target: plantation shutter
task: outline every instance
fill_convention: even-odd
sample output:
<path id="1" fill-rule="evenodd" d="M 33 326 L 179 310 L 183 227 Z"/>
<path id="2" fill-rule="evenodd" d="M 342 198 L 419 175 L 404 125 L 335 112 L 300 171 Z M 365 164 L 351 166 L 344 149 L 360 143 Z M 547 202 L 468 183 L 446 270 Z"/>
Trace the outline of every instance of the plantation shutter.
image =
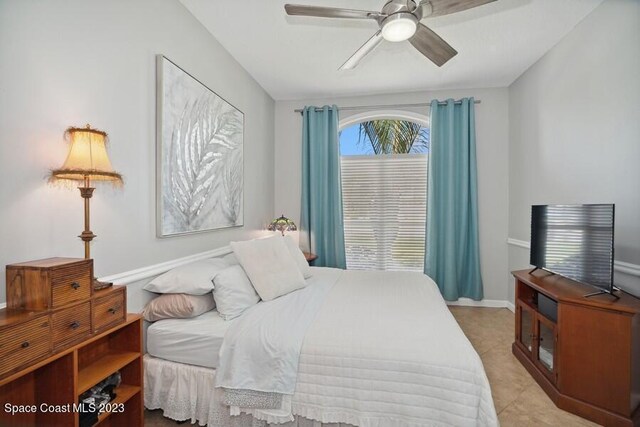
<path id="1" fill-rule="evenodd" d="M 424 258 L 427 188 L 427 154 L 393 154 L 389 155 L 341 156 L 341 165 L 345 240 L 347 269 L 411 271 L 423 272 Z"/>

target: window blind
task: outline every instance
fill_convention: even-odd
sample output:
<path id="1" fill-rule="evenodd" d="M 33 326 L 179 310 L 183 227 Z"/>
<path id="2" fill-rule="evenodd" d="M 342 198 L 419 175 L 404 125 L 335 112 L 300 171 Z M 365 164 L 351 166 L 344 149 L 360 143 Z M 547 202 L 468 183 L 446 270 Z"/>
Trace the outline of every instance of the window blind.
<path id="1" fill-rule="evenodd" d="M 355 269 L 409 271 L 423 271 L 427 193 L 427 154 L 393 154 L 391 155 L 341 156 L 341 165 L 345 240 L 347 269 Z"/>

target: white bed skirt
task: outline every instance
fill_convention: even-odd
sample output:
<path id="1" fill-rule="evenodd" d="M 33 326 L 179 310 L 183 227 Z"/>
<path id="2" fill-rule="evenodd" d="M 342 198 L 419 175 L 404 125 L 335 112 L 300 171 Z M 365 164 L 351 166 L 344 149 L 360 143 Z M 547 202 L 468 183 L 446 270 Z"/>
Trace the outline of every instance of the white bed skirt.
<path id="1" fill-rule="evenodd" d="M 219 393 L 215 387 L 215 369 L 173 362 L 153 357 L 147 354 L 144 357 L 144 403 L 146 408 L 151 410 L 162 409 L 165 417 L 178 421 L 190 420 L 192 424 L 197 423 L 201 426 L 220 427 L 350 427 L 350 424 L 336 423 L 322 423 L 318 421 L 307 419 L 296 415 L 294 421 L 282 424 L 270 424 L 265 421 L 258 420 L 247 414 L 233 417 L 229 415 L 229 408 L 221 404 L 219 398 Z"/>

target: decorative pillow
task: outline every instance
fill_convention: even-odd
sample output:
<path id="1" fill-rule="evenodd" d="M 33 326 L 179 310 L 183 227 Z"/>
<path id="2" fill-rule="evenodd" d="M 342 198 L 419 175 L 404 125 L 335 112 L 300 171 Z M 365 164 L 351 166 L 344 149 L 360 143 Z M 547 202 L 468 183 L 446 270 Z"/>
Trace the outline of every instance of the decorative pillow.
<path id="1" fill-rule="evenodd" d="M 144 319 L 150 322 L 154 322 L 158 320 L 170 318 L 189 318 L 198 316 L 213 309 L 215 305 L 213 294 L 209 293 L 204 295 L 170 294 L 164 294 L 150 301 L 144 308 L 142 312 Z"/>
<path id="2" fill-rule="evenodd" d="M 158 293 L 181 293 L 193 295 L 203 295 L 211 292 L 214 286 L 212 280 L 217 273 L 227 267 L 227 263 L 221 259 L 217 258 L 213 258 L 187 264 L 173 269 L 155 278 L 142 288 L 148 291 Z"/>
<path id="3" fill-rule="evenodd" d="M 303 253 L 299 247 L 291 236 L 287 235 L 288 236 L 284 236 L 284 241 L 298 268 L 306 279 L 312 276 L 312 272 L 310 267 Z"/>
<path id="4" fill-rule="evenodd" d="M 218 273 L 214 278 L 214 289 L 213 294 L 219 314 L 225 320 L 230 320 L 237 317 L 250 307 L 258 303 L 260 299 L 245 272 L 239 264 L 228 267 Z"/>
<path id="5" fill-rule="evenodd" d="M 269 301 L 305 286 L 305 279 L 280 235 L 272 237 L 239 242 L 231 242 L 231 246 L 240 264 L 246 273 L 261 299 L 265 301 Z"/>

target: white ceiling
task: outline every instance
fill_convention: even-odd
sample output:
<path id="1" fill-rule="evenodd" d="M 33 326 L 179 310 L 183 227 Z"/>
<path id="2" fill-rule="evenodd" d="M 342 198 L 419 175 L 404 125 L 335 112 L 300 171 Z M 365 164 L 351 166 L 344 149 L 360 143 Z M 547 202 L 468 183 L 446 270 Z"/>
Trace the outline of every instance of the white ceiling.
<path id="1" fill-rule="evenodd" d="M 240 1 L 180 0 L 191 12 L 274 99 L 281 100 L 441 89 L 493 87 L 507 87 L 530 66 L 559 41 L 603 0 L 502 0 L 452 15 L 422 20 L 453 46 L 460 53 L 440 69 L 419 53 L 407 42 L 393 43 L 385 41 L 352 71 L 337 71 L 340 65 L 376 31 L 378 25 L 372 20 L 345 20 L 286 16 L 283 5 L 287 2 L 380 11 L 386 0 L 244 0 Z"/>

